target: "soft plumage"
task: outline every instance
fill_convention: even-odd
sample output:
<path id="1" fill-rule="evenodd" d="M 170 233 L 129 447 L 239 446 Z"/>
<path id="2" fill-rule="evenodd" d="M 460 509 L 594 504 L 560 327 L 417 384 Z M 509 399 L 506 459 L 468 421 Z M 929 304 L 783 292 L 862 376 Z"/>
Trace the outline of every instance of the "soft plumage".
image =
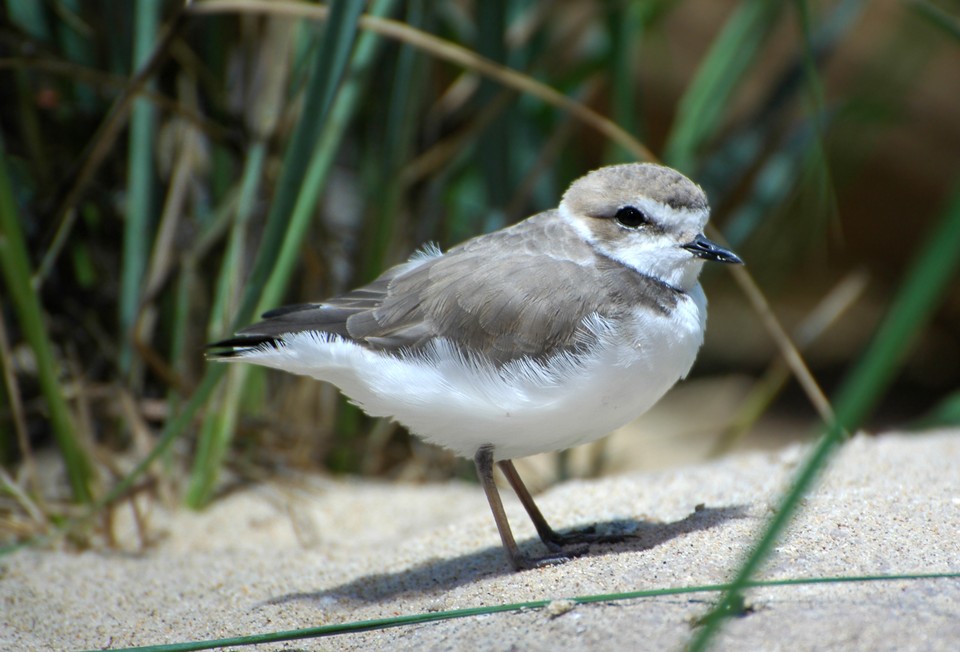
<path id="1" fill-rule="evenodd" d="M 545 542 L 554 549 L 562 543 L 538 513 L 509 459 L 592 441 L 643 413 L 689 370 L 703 341 L 707 302 L 697 279 L 704 260 L 740 262 L 734 255 L 701 235 L 710 210 L 702 190 L 674 170 L 645 163 L 600 168 L 573 183 L 557 207 L 505 229 L 469 240 L 445 253 L 431 248 L 390 269 L 368 285 L 333 299 L 274 310 L 233 337 L 212 345 L 210 358 L 259 364 L 332 382 L 370 415 L 394 418 L 422 438 L 474 458 L 511 561 L 518 567 L 530 565 L 515 547 L 492 481 L 492 464 L 498 462 L 525 503 Z"/>

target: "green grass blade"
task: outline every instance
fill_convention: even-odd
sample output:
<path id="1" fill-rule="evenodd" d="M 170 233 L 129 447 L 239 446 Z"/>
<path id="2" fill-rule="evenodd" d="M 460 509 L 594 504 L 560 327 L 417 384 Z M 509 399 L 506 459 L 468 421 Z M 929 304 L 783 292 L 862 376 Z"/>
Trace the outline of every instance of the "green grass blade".
<path id="1" fill-rule="evenodd" d="M 59 386 L 58 368 L 48 336 L 39 299 L 31 284 L 32 271 L 27 253 L 27 247 L 21 227 L 21 220 L 8 170 L 4 143 L 0 138 L 0 268 L 16 316 L 24 336 L 35 355 L 40 387 L 49 411 L 51 428 L 62 457 L 74 499 L 81 503 L 89 503 L 92 497 L 91 488 L 94 479 L 93 466 L 85 451 L 77 440 L 72 415 Z"/>
<path id="2" fill-rule="evenodd" d="M 730 588 L 704 620 L 705 624 L 691 646 L 691 650 L 704 650 L 726 616 L 734 612 L 743 590 L 777 541 L 782 530 L 795 514 L 802 498 L 843 438 L 844 427 L 852 430 L 859 426 L 887 388 L 913 336 L 926 322 L 960 263 L 956 252 L 960 245 L 960 186 L 950 200 L 939 225 L 926 242 L 872 343 L 844 384 L 835 403 L 836 421 L 820 439 L 805 463 L 760 540 L 739 571 Z"/>
<path id="3" fill-rule="evenodd" d="M 310 182 L 307 177 L 331 109 L 350 60 L 363 3 L 337 2 L 333 7 L 322 36 L 323 40 L 307 83 L 305 105 L 286 152 L 277 190 L 251 276 L 242 297 L 240 307 L 234 321 L 234 327 L 249 321 L 257 308 L 264 309 L 264 292 L 279 264 L 285 269 L 291 269 L 296 259 L 296 250 L 285 246 L 293 237 L 303 235 L 294 223 L 294 213 L 303 196 L 311 198 L 310 207 L 315 206 L 321 184 Z M 223 411 L 202 430 L 198 444 L 198 455 L 194 462 L 186 501 L 189 506 L 199 508 L 210 499 L 228 442 L 232 435 L 240 394 L 243 390 L 243 372 L 236 372 L 242 374 L 237 381 L 230 384 L 231 393 L 226 400 Z M 301 237 L 295 237 L 297 247 L 301 241 Z"/>
<path id="4" fill-rule="evenodd" d="M 216 287 L 208 335 L 212 340 L 221 337 L 231 318 L 226 314 L 232 304 L 230 298 L 238 294 L 236 286 L 240 281 L 247 224 L 257 197 L 267 155 L 267 142 L 260 138 L 251 147 L 244 166 L 236 214 L 231 230 Z M 213 492 L 222 462 L 234 430 L 237 406 L 245 368 L 233 368 L 228 375 L 228 381 L 221 395 L 222 399 L 216 409 L 207 410 L 200 431 L 186 498 L 187 505 L 197 509 L 205 504 Z"/>
<path id="5" fill-rule="evenodd" d="M 910 427 L 916 429 L 927 429 L 939 427 L 960 425 L 960 390 L 953 392 L 943 399 L 927 414 L 915 422 L 910 424 Z"/>
<path id="6" fill-rule="evenodd" d="M 770 155 L 758 171 L 749 190 L 749 196 L 730 216 L 724 229 L 724 235 L 731 246 L 735 248 L 743 244 L 793 191 L 796 180 L 801 172 L 803 161 L 809 149 L 812 132 L 807 126 L 802 126 L 794 137 L 790 139 L 777 151 Z M 738 163 L 746 163 L 742 158 Z"/>
<path id="7" fill-rule="evenodd" d="M 39 2 L 24 2 L 20 0 L 8 0 L 5 4 L 7 16 L 10 23 L 41 42 L 49 40 L 50 32 L 44 13 L 44 4 Z"/>
<path id="8" fill-rule="evenodd" d="M 92 67 L 96 64 L 93 49 L 93 34 L 80 31 L 85 27 L 80 18 L 83 0 L 61 0 L 58 15 L 60 19 L 55 26 L 61 49 L 65 56 L 69 61 Z M 74 99 L 83 111 L 93 111 L 97 105 L 97 97 L 90 86 L 80 81 L 75 81 L 72 88 Z"/>
<path id="9" fill-rule="evenodd" d="M 118 649 L 114 652 L 189 652 L 237 646 L 253 645 L 319 638 L 459 619 L 480 617 L 500 613 L 508 613 L 543 609 L 560 600 L 580 605 L 638 600 L 667 596 L 675 596 L 724 591 L 730 586 L 721 584 L 641 590 L 619 593 L 587 595 L 568 598 L 546 599 L 422 613 L 359 621 L 213 640 L 187 642 Z M 824 577 L 758 581 L 748 583 L 751 588 L 878 582 L 902 582 L 960 578 L 960 573 L 919 573 L 915 574 Z"/>
<path id="10" fill-rule="evenodd" d="M 411 46 L 405 44 L 399 46 L 399 51 L 394 59 L 389 100 L 384 110 L 387 114 L 382 138 L 378 138 L 375 144 L 376 151 L 369 159 L 381 197 L 372 208 L 374 213 L 372 223 L 365 225 L 363 257 L 360 281 L 367 282 L 380 274 L 388 263 L 389 247 L 393 241 L 400 204 L 405 185 L 402 181 L 403 166 L 409 161 L 413 145 L 414 127 L 422 110 L 419 100 L 422 96 L 420 80 L 424 77 L 417 73 L 423 62 L 420 53 Z M 419 28 L 423 28 L 424 14 L 422 2 L 415 1 L 410 3 L 406 17 L 406 24 Z"/>
<path id="11" fill-rule="evenodd" d="M 909 4 L 913 10 L 941 30 L 951 38 L 956 41 L 960 41 L 960 19 L 955 15 L 949 13 L 943 8 L 928 1 L 919 0 L 915 0 Z"/>
<path id="12" fill-rule="evenodd" d="M 347 125 L 358 109 L 367 80 L 367 74 L 375 60 L 376 47 L 380 42 L 380 37 L 365 32 L 358 40 L 349 75 L 345 80 L 316 146 L 302 181 L 302 189 L 295 201 L 287 231 L 278 253 L 275 265 L 263 291 L 259 309 L 265 310 L 280 301 L 298 262 L 297 254 L 312 217 L 326 178 L 346 131 Z M 370 7 L 370 15 L 387 15 L 395 0 L 379 0 Z"/>
<path id="13" fill-rule="evenodd" d="M 815 64 L 836 47 L 850 31 L 863 9 L 861 0 L 844 0 L 815 29 L 811 26 L 805 5 L 798 8 L 807 47 L 787 69 L 761 104 L 761 108 L 704 163 L 698 179 L 714 202 L 721 203 L 763 156 L 786 112 L 794 111 L 793 101 L 801 91 L 806 90 L 811 107 L 805 120 L 792 129 L 763 163 L 751 184 L 750 195 L 727 220 L 724 235 L 733 247 L 741 245 L 784 204 L 799 185 L 806 185 L 805 190 L 823 200 L 807 213 L 815 217 L 804 221 L 803 237 L 809 238 L 821 231 L 822 224 L 833 211 L 833 185 L 823 139 L 837 121 L 839 111 L 826 107 L 820 78 Z"/>
<path id="14" fill-rule="evenodd" d="M 842 429 L 837 420 L 820 439 L 797 475 L 790 489 L 782 501 L 757 544 L 740 567 L 736 576 L 718 602 L 702 620 L 703 626 L 690 645 L 691 652 L 696 652 L 705 649 L 726 618 L 737 613 L 738 605 L 742 603 L 743 590 L 749 587 L 751 578 L 759 568 L 778 539 L 783 529 L 792 518 L 802 498 L 814 481 L 834 450 L 842 440 Z"/>
<path id="15" fill-rule="evenodd" d="M 238 327 L 251 319 L 264 287 L 276 263 L 277 255 L 289 226 L 289 219 L 298 199 L 310 161 L 346 67 L 357 31 L 357 24 L 364 3 L 341 0 L 334 3 L 323 33 L 323 40 L 305 93 L 306 99 L 301 117 L 290 139 L 264 233 L 234 324 Z"/>
<path id="16" fill-rule="evenodd" d="M 130 372 L 132 363 L 133 330 L 138 316 L 143 279 L 151 245 L 151 230 L 154 211 L 154 140 L 157 122 L 156 109 L 152 102 L 142 98 L 133 100 L 130 122 L 130 138 L 128 152 L 128 182 L 119 303 L 119 318 L 121 337 L 120 367 L 125 373 Z M 134 12 L 134 47 L 132 69 L 139 70 L 151 57 L 156 42 L 161 4 L 152 0 L 138 0 Z"/>
<path id="17" fill-rule="evenodd" d="M 786 3 L 776 2 L 754 1 L 741 3 L 711 46 L 710 50 L 680 102 L 674 124 L 667 141 L 663 158 L 667 164 L 687 173 L 692 173 L 701 148 L 718 130 L 733 93 L 746 72 L 756 61 L 758 52 Z"/>
<path id="18" fill-rule="evenodd" d="M 825 107 L 822 101 L 814 102 L 817 108 L 808 112 L 811 116 L 786 139 L 778 136 L 785 122 L 793 119 L 798 95 L 807 88 L 815 95 L 820 82 L 809 64 L 825 59 L 846 40 L 864 9 L 863 0 L 842 0 L 807 37 L 808 45 L 782 72 L 766 93 L 750 116 L 742 120 L 737 129 L 723 138 L 718 147 L 702 162 L 697 178 L 715 205 L 721 205 L 756 165 L 773 142 L 780 140 L 771 161 L 768 182 L 776 175 L 790 182 L 801 172 L 799 154 L 807 149 L 805 142 L 820 131 L 826 132 L 834 125 L 839 111 L 833 106 Z M 769 209 L 781 203 L 794 184 L 789 182 L 782 191 L 767 185 L 764 197 L 769 202 L 767 207 L 758 206 L 752 212 L 764 211 L 760 215 L 771 213 Z M 729 236 L 729 225 L 723 229 L 732 246 L 737 243 Z M 742 219 L 739 228 L 750 226 Z"/>
<path id="19" fill-rule="evenodd" d="M 273 271 L 263 291 L 258 310 L 263 311 L 280 303 L 299 260 L 298 254 L 315 212 L 315 208 L 350 121 L 354 118 L 363 97 L 381 40 L 377 35 L 364 33 L 358 38 L 349 74 L 344 81 L 308 169 Z M 348 435 L 356 431 L 359 409 L 347 403 L 341 403 L 343 410 L 337 431 Z M 394 0 L 379 0 L 371 5 L 368 15 L 386 15 L 394 4 Z M 346 465 L 355 469 L 357 465 Z"/>
<path id="20" fill-rule="evenodd" d="M 915 336 L 929 321 L 960 265 L 960 184 L 958 184 L 935 230 L 929 235 L 872 342 L 838 392 L 835 401 L 838 419 L 849 428 L 856 427 L 866 419 L 892 381 Z"/>
<path id="21" fill-rule="evenodd" d="M 198 509 L 206 505 L 214 493 L 222 464 L 235 430 L 244 382 L 249 370 L 245 367 L 232 365 L 226 368 L 226 380 L 221 387 L 224 399 L 215 409 L 207 409 L 197 439 L 197 447 L 185 503 L 191 508 Z"/>

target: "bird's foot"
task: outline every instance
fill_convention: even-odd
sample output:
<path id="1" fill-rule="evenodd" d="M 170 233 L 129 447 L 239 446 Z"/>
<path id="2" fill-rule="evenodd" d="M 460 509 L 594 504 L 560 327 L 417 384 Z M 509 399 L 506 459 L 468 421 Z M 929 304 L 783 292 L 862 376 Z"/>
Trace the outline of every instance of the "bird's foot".
<path id="1" fill-rule="evenodd" d="M 590 551 L 592 545 L 620 543 L 630 535 L 622 534 L 612 534 L 598 533 L 595 527 L 591 526 L 561 533 L 551 530 L 547 533 L 542 533 L 541 538 L 550 553 L 540 557 L 531 557 L 517 552 L 509 557 L 515 571 L 527 570 L 559 565 L 586 554 Z"/>
<path id="2" fill-rule="evenodd" d="M 561 533 L 551 530 L 541 534 L 541 538 L 544 543 L 551 551 L 555 552 L 581 549 L 583 550 L 572 555 L 577 556 L 584 554 L 592 544 L 607 544 L 620 543 L 628 537 L 624 534 L 599 533 L 594 525 Z"/>

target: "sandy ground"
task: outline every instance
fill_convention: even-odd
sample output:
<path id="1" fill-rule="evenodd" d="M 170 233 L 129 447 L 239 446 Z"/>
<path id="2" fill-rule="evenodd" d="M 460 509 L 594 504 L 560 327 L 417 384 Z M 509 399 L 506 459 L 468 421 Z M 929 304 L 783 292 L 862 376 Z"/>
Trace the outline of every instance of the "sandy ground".
<path id="1" fill-rule="evenodd" d="M 492 518 L 478 487 L 464 484 L 405 486 L 304 478 L 237 491 L 202 514 L 175 512 L 150 524 L 166 534 L 145 553 L 21 551 L 0 560 L 0 650 L 79 650 L 183 642 L 484 605 L 646 589 L 720 583 L 729 578 L 786 487 L 807 449 L 794 445 L 775 452 L 739 454 L 715 463 L 559 485 L 538 498 L 544 512 L 560 529 L 598 521 L 604 529 L 632 534 L 624 543 L 593 546 L 588 554 L 561 565 L 514 574 L 507 569 Z M 960 431 L 857 438 L 845 445 L 760 574 L 765 579 L 960 571 Z M 955 650 L 960 640 L 960 578 L 810 585 L 755 589 L 748 592 L 749 613 L 729 621 L 717 642 L 720 650 Z M 260 650 L 376 649 L 407 650 L 490 649 L 681 649 L 693 636 L 696 619 L 707 611 L 715 594 L 690 594 L 534 611 L 514 612 L 320 639 L 261 645 Z M 518 503 L 510 501 L 507 510 L 523 548 L 536 552 L 540 547 Z"/>

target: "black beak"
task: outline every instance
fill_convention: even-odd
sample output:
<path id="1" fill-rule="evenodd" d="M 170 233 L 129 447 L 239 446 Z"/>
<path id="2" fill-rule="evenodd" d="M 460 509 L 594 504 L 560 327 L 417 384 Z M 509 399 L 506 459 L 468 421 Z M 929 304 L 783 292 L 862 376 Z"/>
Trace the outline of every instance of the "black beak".
<path id="1" fill-rule="evenodd" d="M 694 255 L 700 258 L 711 261 L 734 264 L 743 264 L 742 259 L 731 251 L 717 244 L 700 234 L 690 242 L 680 246 L 689 251 Z"/>

